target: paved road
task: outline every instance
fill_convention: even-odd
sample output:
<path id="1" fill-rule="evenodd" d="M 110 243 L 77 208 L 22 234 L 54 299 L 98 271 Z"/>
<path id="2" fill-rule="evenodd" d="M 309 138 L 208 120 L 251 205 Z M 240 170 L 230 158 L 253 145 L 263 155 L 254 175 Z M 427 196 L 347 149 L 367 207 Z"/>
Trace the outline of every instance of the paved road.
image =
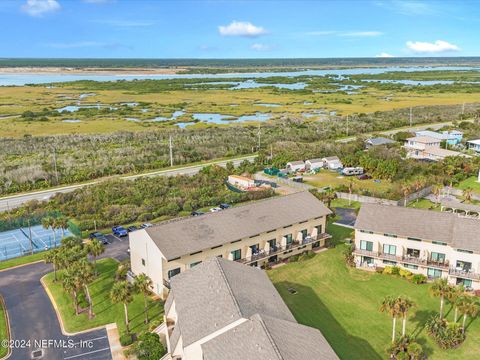
<path id="1" fill-rule="evenodd" d="M 35 359 L 62 360 L 103 360 L 112 359 L 106 331 L 102 329 L 74 336 L 66 336 L 62 334 L 53 306 L 40 281 L 43 276 L 53 270 L 50 264 L 37 263 L 10 270 L 0 272 L 0 292 L 5 300 L 11 325 L 12 339 L 30 341 L 30 346 L 25 348 L 13 349 L 10 360 L 24 360 L 33 358 L 32 352 L 42 350 L 42 356 Z M 107 245 L 106 250 L 102 257 L 112 257 L 122 260 L 128 258 L 127 250 L 128 246 L 128 237 L 120 239 L 107 235 L 111 244 Z M 58 348 L 51 344 L 42 348 L 41 340 L 62 340 L 66 342 L 66 348 Z"/>
<path id="2" fill-rule="evenodd" d="M 68 186 L 22 194 L 9 196 L 0 198 L 0 212 L 15 208 L 21 206 L 22 204 L 32 200 L 36 200 L 43 201 L 48 199 L 57 193 L 67 193 L 83 187 L 92 185 L 103 181 L 103 179 L 92 181 L 92 182 Z M 221 166 L 225 166 L 230 161 L 237 167 L 243 160 L 253 161 L 258 155 L 253 155 L 251 156 L 243 157 L 235 160 L 224 160 L 211 162 L 207 164 L 196 165 L 173 169 L 162 170 L 148 173 L 119 177 L 126 180 L 134 180 L 143 177 L 165 176 L 186 175 L 192 175 L 197 173 L 204 167 L 208 165 L 215 164 Z"/>

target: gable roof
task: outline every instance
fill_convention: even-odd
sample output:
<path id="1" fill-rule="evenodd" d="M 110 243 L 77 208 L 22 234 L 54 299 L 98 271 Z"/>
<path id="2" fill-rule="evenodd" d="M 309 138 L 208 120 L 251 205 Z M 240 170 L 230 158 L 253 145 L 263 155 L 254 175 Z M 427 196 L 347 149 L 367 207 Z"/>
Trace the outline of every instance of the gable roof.
<path id="1" fill-rule="evenodd" d="M 461 217 L 456 214 L 445 212 L 407 208 L 398 206 L 393 206 L 374 204 L 363 204 L 360 210 L 354 226 L 355 229 L 360 230 L 372 231 L 376 233 L 393 234 L 402 237 L 410 237 L 423 240 L 437 241 L 446 243 L 453 247 L 478 252 L 480 252 L 480 242 L 477 235 L 480 231 L 480 220 Z"/>
<path id="2" fill-rule="evenodd" d="M 460 152 L 434 147 L 427 147 L 424 151 L 429 154 L 431 154 L 435 156 L 443 157 L 456 156 L 467 157 L 471 157 L 468 155 Z"/>
<path id="3" fill-rule="evenodd" d="M 305 162 L 314 163 L 322 163 L 324 162 L 322 158 L 315 158 L 313 159 L 309 159 Z"/>
<path id="4" fill-rule="evenodd" d="M 377 138 L 372 138 L 365 140 L 369 143 L 374 146 L 384 145 L 389 144 L 395 143 L 395 141 L 384 137 L 375 137 Z"/>
<path id="5" fill-rule="evenodd" d="M 297 165 L 303 165 L 305 164 L 304 161 L 291 161 L 286 164 L 289 164 L 294 166 Z"/>
<path id="6" fill-rule="evenodd" d="M 256 314 L 242 324 L 216 337 L 202 345 L 203 356 L 204 360 L 225 360 L 228 353 L 228 360 L 240 360 L 251 359 L 274 360 L 318 359 L 327 360 L 339 360 L 337 356 L 319 330 L 299 324 L 295 322 L 286 321 Z"/>
<path id="7" fill-rule="evenodd" d="M 258 201 L 224 210 L 195 217 L 188 217 L 167 221 L 152 227 L 144 229 L 153 241 L 168 261 L 178 257 L 207 249 L 287 226 L 303 221 L 330 214 L 331 212 L 322 202 L 309 192 L 299 192 L 293 194 L 275 197 Z"/>
<path id="8" fill-rule="evenodd" d="M 222 328 L 242 318 L 248 318 L 257 313 L 289 321 L 295 321 L 293 316 L 268 278 L 264 271 L 228 260 L 220 258 L 212 258 L 186 272 L 174 276 L 171 280 L 171 293 L 168 297 L 173 297 L 178 318 L 177 325 L 180 329 L 183 342 L 183 346 L 187 346 Z"/>
<path id="9" fill-rule="evenodd" d="M 413 137 L 405 139 L 408 141 L 413 141 L 418 143 L 422 143 L 426 144 L 431 143 L 438 143 L 442 142 L 438 139 L 432 137 L 426 136 L 416 136 L 418 137 Z"/>

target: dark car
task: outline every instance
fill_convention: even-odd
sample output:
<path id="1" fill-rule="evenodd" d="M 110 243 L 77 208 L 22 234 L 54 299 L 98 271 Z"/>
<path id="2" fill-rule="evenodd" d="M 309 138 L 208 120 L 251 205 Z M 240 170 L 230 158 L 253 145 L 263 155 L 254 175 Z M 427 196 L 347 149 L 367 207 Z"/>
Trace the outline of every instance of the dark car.
<path id="1" fill-rule="evenodd" d="M 198 211 L 195 211 L 191 212 L 192 217 L 193 216 L 197 216 L 204 215 L 204 212 Z"/>
<path id="2" fill-rule="evenodd" d="M 360 180 L 365 180 L 372 179 L 372 176 L 371 176 L 367 174 L 363 174 L 356 177 Z"/>
<path id="3" fill-rule="evenodd" d="M 110 244 L 109 243 L 107 239 L 103 233 L 99 232 L 94 232 L 96 233 L 91 233 L 89 236 L 91 240 L 96 239 L 102 243 L 102 244 L 106 245 Z"/>
<path id="4" fill-rule="evenodd" d="M 128 233 L 129 232 L 132 232 L 138 230 L 139 228 L 135 226 L 131 226 L 127 228 Z"/>
<path id="5" fill-rule="evenodd" d="M 223 203 L 218 206 L 222 209 L 227 209 L 231 207 L 231 205 L 229 204 Z"/>
<path id="6" fill-rule="evenodd" d="M 112 231 L 115 236 L 122 237 L 127 236 L 128 234 L 127 230 L 122 227 L 123 226 L 116 226 L 112 228 Z"/>

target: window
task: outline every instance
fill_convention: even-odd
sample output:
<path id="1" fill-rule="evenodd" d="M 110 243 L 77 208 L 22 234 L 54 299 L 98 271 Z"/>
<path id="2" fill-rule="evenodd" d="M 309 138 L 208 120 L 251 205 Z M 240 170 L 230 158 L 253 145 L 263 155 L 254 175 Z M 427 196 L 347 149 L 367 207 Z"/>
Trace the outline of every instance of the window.
<path id="1" fill-rule="evenodd" d="M 308 230 L 306 229 L 304 229 L 300 231 L 302 235 L 302 240 L 304 240 L 307 236 L 308 234 Z"/>
<path id="2" fill-rule="evenodd" d="M 385 233 L 384 236 L 389 237 L 397 238 L 396 237 L 398 236 L 394 234 L 391 234 Z"/>
<path id="3" fill-rule="evenodd" d="M 317 233 L 318 235 L 322 234 L 322 225 L 318 225 L 314 227 L 317 229 Z"/>
<path id="4" fill-rule="evenodd" d="M 192 268 L 200 264 L 201 262 L 202 264 L 202 261 L 198 261 L 190 264 L 190 268 Z"/>
<path id="5" fill-rule="evenodd" d="M 275 251 L 277 247 L 276 246 L 276 239 L 272 239 L 267 241 L 270 247 L 270 251 L 271 250 Z"/>
<path id="6" fill-rule="evenodd" d="M 383 253 L 386 254 L 392 255 L 396 255 L 396 246 L 394 245 L 384 244 L 383 247 Z"/>
<path id="7" fill-rule="evenodd" d="M 461 249 L 457 249 L 457 252 L 461 252 L 466 253 L 473 254 L 473 251 Z"/>
<path id="8" fill-rule="evenodd" d="M 235 250 L 231 252 L 234 261 L 242 259 L 241 258 L 241 249 L 237 249 L 239 250 Z"/>
<path id="9" fill-rule="evenodd" d="M 433 252 L 431 254 L 431 260 L 436 262 L 443 263 L 445 262 L 445 254 L 441 253 Z"/>
<path id="10" fill-rule="evenodd" d="M 146 263 L 145 264 L 145 259 L 144 260 L 142 257 L 141 262 L 144 267 Z"/>
<path id="11" fill-rule="evenodd" d="M 288 234 L 284 237 L 286 237 L 286 244 L 288 245 L 292 243 L 293 241 L 293 236 L 292 234 Z"/>
<path id="12" fill-rule="evenodd" d="M 470 279 L 457 278 L 456 283 L 457 285 L 461 285 L 461 283 L 464 287 L 471 288 L 472 286 L 472 280 Z"/>
<path id="13" fill-rule="evenodd" d="M 361 240 L 360 243 L 360 249 L 362 250 L 373 251 L 373 242 L 369 241 Z"/>
<path id="14" fill-rule="evenodd" d="M 427 268 L 427 274 L 428 278 L 432 279 L 439 278 L 442 276 L 442 271 L 437 269 L 429 268 Z"/>
<path id="15" fill-rule="evenodd" d="M 417 265 L 405 264 L 407 263 L 403 264 L 403 267 L 408 268 L 406 269 L 417 270 L 418 268 L 418 266 Z"/>
<path id="16" fill-rule="evenodd" d="M 252 254 L 257 254 L 259 251 L 259 244 L 253 244 L 255 245 L 251 245 L 250 247 L 252 251 Z"/>
<path id="17" fill-rule="evenodd" d="M 361 256 L 361 259 L 362 263 L 371 264 L 375 263 L 374 262 L 374 259 L 370 257 L 363 256 L 362 258 Z"/>
<path id="18" fill-rule="evenodd" d="M 408 240 L 417 241 L 423 241 L 421 239 L 412 237 L 407 237 Z"/>
<path id="19" fill-rule="evenodd" d="M 416 249 L 407 248 L 407 256 L 417 258 L 421 257 L 420 256 L 420 250 Z"/>
<path id="20" fill-rule="evenodd" d="M 462 261 L 458 260 L 456 263 L 456 269 L 465 271 L 469 271 L 472 267 L 472 263 L 470 262 Z"/>
<path id="21" fill-rule="evenodd" d="M 383 264 L 392 266 L 396 266 L 397 264 L 395 261 L 383 260 Z"/>
<path id="22" fill-rule="evenodd" d="M 181 269 L 179 268 L 174 268 L 176 269 L 169 270 L 168 273 L 168 278 L 170 279 L 174 276 L 180 273 L 181 271 Z"/>
<path id="23" fill-rule="evenodd" d="M 364 230 L 360 230 L 360 232 L 364 233 L 373 234 L 373 232 L 371 231 Z"/>
<path id="24" fill-rule="evenodd" d="M 440 245 L 447 246 L 447 243 L 435 241 L 432 241 L 432 244 Z"/>

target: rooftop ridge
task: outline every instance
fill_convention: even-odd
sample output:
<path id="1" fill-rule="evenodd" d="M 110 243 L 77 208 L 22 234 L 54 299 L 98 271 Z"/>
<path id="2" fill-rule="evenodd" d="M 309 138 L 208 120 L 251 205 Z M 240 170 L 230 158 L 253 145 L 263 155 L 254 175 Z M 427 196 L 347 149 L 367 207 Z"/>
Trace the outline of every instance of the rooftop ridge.
<path id="1" fill-rule="evenodd" d="M 256 314 L 253 316 L 257 315 L 259 320 L 260 325 L 261 325 L 265 332 L 267 337 L 273 348 L 276 354 L 280 360 L 282 360 L 284 359 L 281 353 L 271 335 L 261 315 L 260 314 Z"/>
<path id="2" fill-rule="evenodd" d="M 237 310 L 239 316 L 243 318 L 243 315 L 241 311 L 240 306 L 235 296 L 227 277 L 222 266 L 219 257 L 214 257 L 213 260 L 217 266 L 219 270 L 223 280 L 224 280 L 227 287 L 227 289 L 234 303 L 235 307 Z"/>

